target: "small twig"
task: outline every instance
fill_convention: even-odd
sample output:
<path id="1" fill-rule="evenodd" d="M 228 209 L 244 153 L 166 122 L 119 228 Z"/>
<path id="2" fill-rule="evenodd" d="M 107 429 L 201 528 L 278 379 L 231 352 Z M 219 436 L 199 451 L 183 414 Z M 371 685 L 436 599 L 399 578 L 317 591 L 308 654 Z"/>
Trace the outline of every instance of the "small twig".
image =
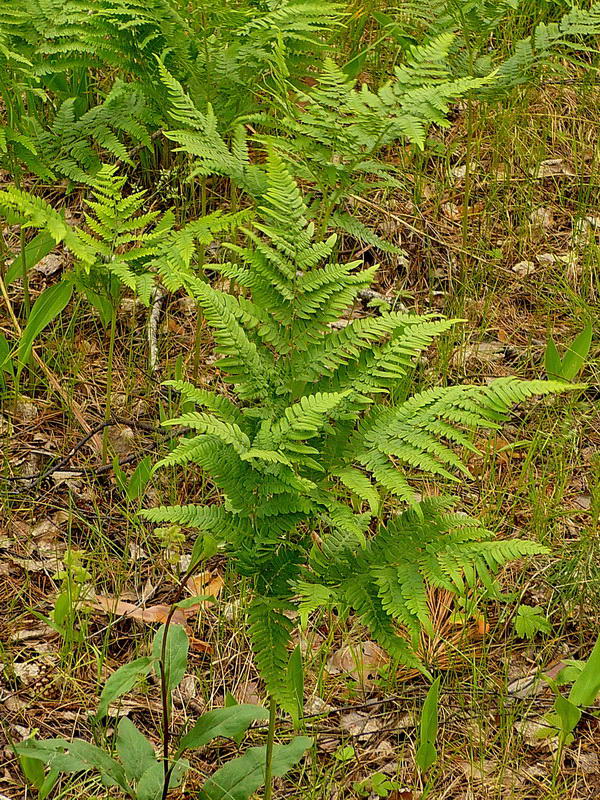
<path id="1" fill-rule="evenodd" d="M 165 293 L 161 286 L 157 285 L 153 293 L 151 309 L 148 321 L 147 333 L 149 350 L 149 369 L 152 374 L 157 370 L 158 364 L 158 327 Z"/>
<path id="2" fill-rule="evenodd" d="M 46 479 L 66 465 L 83 446 L 100 431 L 106 427 L 117 424 L 123 424 L 133 427 L 138 427 L 153 433 L 157 433 L 163 438 L 173 435 L 171 430 L 160 431 L 146 423 L 120 418 L 114 418 L 106 422 L 100 423 L 73 446 L 67 455 L 49 469 L 30 476 L 5 476 L 3 479 L 9 482 L 40 482 Z M 113 470 L 113 463 L 99 465 L 95 467 L 74 467 L 67 470 L 74 475 L 89 476 L 100 476 Z M 145 450 L 138 450 L 128 456 L 119 460 L 119 465 L 123 466 L 134 462 L 141 457 Z M 177 435 L 185 435 L 190 432 L 192 428 L 182 428 Z"/>
<path id="3" fill-rule="evenodd" d="M 420 230 L 396 214 L 375 203 L 357 195 L 351 194 L 349 196 L 355 201 L 381 213 L 387 216 L 414 233 L 421 237 L 430 239 L 454 251 L 459 252 L 476 260 L 484 262 L 485 258 L 462 248 L 431 234 L 426 231 Z"/>

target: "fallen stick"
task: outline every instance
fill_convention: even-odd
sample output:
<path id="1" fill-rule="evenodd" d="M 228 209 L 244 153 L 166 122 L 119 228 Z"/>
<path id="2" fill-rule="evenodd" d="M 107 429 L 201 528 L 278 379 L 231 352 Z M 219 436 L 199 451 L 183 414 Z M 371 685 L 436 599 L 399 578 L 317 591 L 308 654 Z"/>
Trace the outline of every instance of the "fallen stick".
<path id="1" fill-rule="evenodd" d="M 149 350 L 149 368 L 151 373 L 156 372 L 158 365 L 158 326 L 162 309 L 162 304 L 165 296 L 165 292 L 161 287 L 157 285 L 153 292 L 153 298 L 148 323 L 147 333 Z"/>

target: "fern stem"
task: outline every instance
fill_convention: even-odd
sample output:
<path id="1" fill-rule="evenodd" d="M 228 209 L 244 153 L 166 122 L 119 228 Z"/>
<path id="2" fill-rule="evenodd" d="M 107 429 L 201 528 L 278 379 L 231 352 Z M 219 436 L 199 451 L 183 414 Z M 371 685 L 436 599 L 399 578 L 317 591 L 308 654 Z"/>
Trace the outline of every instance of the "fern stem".
<path id="1" fill-rule="evenodd" d="M 463 198 L 462 218 L 461 222 L 462 226 L 462 244 L 463 248 L 467 248 L 469 243 L 469 205 L 472 183 L 472 176 L 471 172 L 472 168 L 473 130 L 474 129 L 473 108 L 472 100 L 468 97 L 467 104 L 467 137 L 465 153 L 464 200 Z"/>
<path id="2" fill-rule="evenodd" d="M 272 761 L 275 731 L 276 717 L 276 701 L 273 696 L 270 696 L 269 709 L 269 723 L 267 739 L 265 763 L 265 785 L 264 800 L 271 800 L 273 791 L 272 770 Z"/>
<path id="3" fill-rule="evenodd" d="M 105 400 L 105 409 L 104 420 L 107 424 L 111 418 L 112 404 L 113 365 L 116 334 L 117 304 L 117 300 L 114 300 L 112 306 L 109 340 L 109 346 L 107 364 L 107 374 Z M 107 463 L 108 455 L 108 436 L 109 426 L 104 427 L 102 443 L 102 459 L 103 463 Z"/>
<path id="4" fill-rule="evenodd" d="M 200 305 L 198 303 L 197 308 L 196 326 L 195 331 L 192 377 L 195 382 L 198 380 L 200 359 L 202 339 L 203 322 L 204 316 Z M 198 253 L 198 266 L 201 273 L 203 272 L 206 251 L 204 245 L 200 245 Z M 202 193 L 201 197 L 202 211 L 202 217 L 206 216 L 206 178 L 203 178 L 202 185 Z"/>
<path id="5" fill-rule="evenodd" d="M 25 234 L 22 226 L 20 232 L 20 246 L 21 268 L 22 281 L 24 301 L 24 305 L 25 319 L 28 319 L 30 314 L 31 306 L 29 287 L 27 269 L 25 247 Z"/>

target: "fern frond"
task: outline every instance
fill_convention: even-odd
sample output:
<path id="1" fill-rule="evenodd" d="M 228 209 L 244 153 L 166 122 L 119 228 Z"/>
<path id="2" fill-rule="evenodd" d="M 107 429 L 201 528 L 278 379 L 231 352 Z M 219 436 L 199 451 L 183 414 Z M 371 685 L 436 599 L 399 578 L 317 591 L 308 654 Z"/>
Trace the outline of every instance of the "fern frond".
<path id="1" fill-rule="evenodd" d="M 295 710 L 297 701 L 287 679 L 288 649 L 294 624 L 278 609 L 277 604 L 266 599 L 256 599 L 250 605 L 248 611 L 249 633 L 258 669 L 270 696 L 274 698 L 280 706 L 289 711 Z"/>

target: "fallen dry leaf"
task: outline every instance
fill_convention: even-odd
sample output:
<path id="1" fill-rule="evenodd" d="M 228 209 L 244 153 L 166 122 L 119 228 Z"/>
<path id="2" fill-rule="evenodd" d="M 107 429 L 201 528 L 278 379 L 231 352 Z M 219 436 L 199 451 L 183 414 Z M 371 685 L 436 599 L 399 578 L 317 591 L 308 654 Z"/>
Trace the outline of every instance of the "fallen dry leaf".
<path id="1" fill-rule="evenodd" d="M 50 253 L 50 254 L 41 259 L 33 268 L 33 270 L 47 277 L 52 275 L 58 271 L 63 265 L 63 258 L 60 254 Z"/>
<path id="2" fill-rule="evenodd" d="M 494 760 L 485 760 L 485 759 L 477 762 L 471 761 L 460 761 L 458 762 L 467 779 L 475 782 L 489 785 L 489 787 L 502 785 L 507 788 L 513 788 L 519 785 L 523 782 L 523 778 L 516 772 Z"/>
<path id="3" fill-rule="evenodd" d="M 332 753 L 336 751 L 339 747 L 341 743 L 340 739 L 338 737 L 325 735 L 317 737 L 317 747 L 319 751 L 326 753 Z"/>
<path id="4" fill-rule="evenodd" d="M 209 643 L 202 640 L 196 638 L 192 635 L 189 640 L 190 649 L 197 652 L 208 653 L 213 653 L 213 648 Z"/>
<path id="5" fill-rule="evenodd" d="M 586 775 L 600 773 L 600 758 L 598 754 L 593 752 L 587 752 L 579 750 L 575 751 L 568 749 L 567 754 L 573 761 L 578 773 Z"/>
<path id="6" fill-rule="evenodd" d="M 312 696 L 305 702 L 304 709 L 304 714 L 307 716 L 331 713 L 335 708 L 317 696 Z"/>
<path id="7" fill-rule="evenodd" d="M 442 210 L 445 217 L 453 221 L 460 221 L 462 217 L 462 211 L 461 207 L 456 204 L 451 202 L 447 202 L 442 204 Z"/>
<path id="8" fill-rule="evenodd" d="M 524 260 L 515 264 L 512 268 L 513 272 L 514 272 L 521 277 L 527 277 L 534 273 L 536 269 L 536 265 L 532 261 Z"/>
<path id="9" fill-rule="evenodd" d="M 575 505 L 580 508 L 584 510 L 589 510 L 591 507 L 592 500 L 591 496 L 587 494 L 585 495 L 581 495 L 577 496 L 574 500 Z"/>
<path id="10" fill-rule="evenodd" d="M 147 623 L 166 622 L 171 606 L 164 604 L 159 604 L 145 608 L 116 598 L 96 594 L 92 608 L 101 612 L 134 619 Z M 193 607 L 184 610 L 176 609 L 171 618 L 172 623 L 187 626 L 187 619 L 194 614 L 197 608 Z"/>
<path id="11" fill-rule="evenodd" d="M 538 178 L 543 178 L 562 175 L 572 176 L 575 174 L 562 158 L 550 158 L 542 161 L 539 165 L 537 169 L 533 174 Z"/>
<path id="12" fill-rule="evenodd" d="M 256 705 L 260 705 L 262 700 L 257 681 L 245 681 L 236 688 L 233 694 L 237 702 L 241 704 L 246 703 Z"/>
<path id="13" fill-rule="evenodd" d="M 216 599 L 218 598 L 224 586 L 224 579 L 220 574 L 209 571 L 205 571 L 189 578 L 186 583 L 186 587 L 191 596 L 209 595 Z M 207 600 L 199 603 L 198 608 L 213 604 L 211 600 Z"/>
<path id="14" fill-rule="evenodd" d="M 507 345 L 500 341 L 493 341 L 469 344 L 456 348 L 452 356 L 452 362 L 453 366 L 463 366 L 468 362 L 473 360 L 485 363 L 502 361 L 505 357 L 507 349 Z"/>
<path id="15" fill-rule="evenodd" d="M 369 714 L 351 711 L 345 714 L 340 717 L 340 728 L 354 736 L 365 734 L 374 733 L 382 729 L 383 725 L 382 719 L 378 717 L 373 717 Z"/>
<path id="16" fill-rule="evenodd" d="M 549 730 L 548 724 L 541 716 L 536 719 L 526 719 L 515 723 L 514 727 L 518 734 L 522 736 L 526 744 L 533 748 L 540 749 L 552 749 L 552 744 L 553 740 L 547 735 Z"/>
<path id="17" fill-rule="evenodd" d="M 108 437 L 111 445 L 117 455 L 121 457 L 126 457 L 132 454 L 135 448 L 135 442 L 136 436 L 134 430 L 127 426 L 113 426 L 109 431 Z"/>
<path id="18" fill-rule="evenodd" d="M 530 216 L 530 220 L 533 226 L 542 229 L 547 229 L 553 227 L 554 219 L 551 209 L 544 207 L 538 207 L 531 212 Z"/>
<path id="19" fill-rule="evenodd" d="M 379 669 L 389 662 L 389 658 L 381 647 L 371 640 L 367 640 L 357 645 L 347 645 L 335 651 L 329 658 L 327 662 L 327 669 L 330 674 L 343 673 L 362 683 L 367 683 L 372 676 L 377 675 Z"/>

